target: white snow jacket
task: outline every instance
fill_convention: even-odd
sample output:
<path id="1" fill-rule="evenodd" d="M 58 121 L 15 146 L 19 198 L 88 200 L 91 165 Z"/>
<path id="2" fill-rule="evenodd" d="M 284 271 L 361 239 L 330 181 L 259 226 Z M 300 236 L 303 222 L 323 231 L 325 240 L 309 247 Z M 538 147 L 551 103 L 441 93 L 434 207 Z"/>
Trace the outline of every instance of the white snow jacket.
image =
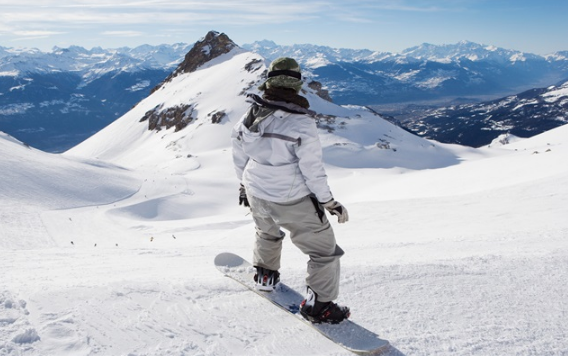
<path id="1" fill-rule="evenodd" d="M 249 194 L 262 199 L 274 202 L 285 202 L 297 199 L 311 194 L 315 195 L 320 202 L 327 202 L 333 199 L 328 183 L 322 159 L 322 151 L 315 120 L 310 116 L 313 112 L 294 104 L 264 100 L 256 95 L 252 95 L 253 100 L 261 105 L 260 115 L 256 116 L 250 113 L 255 107 L 258 115 L 259 106 L 252 105 L 248 112 L 243 116 L 235 126 L 232 133 L 233 159 L 237 175 Z M 269 108 L 263 108 L 268 104 Z M 256 119 L 254 123 L 250 121 Z"/>

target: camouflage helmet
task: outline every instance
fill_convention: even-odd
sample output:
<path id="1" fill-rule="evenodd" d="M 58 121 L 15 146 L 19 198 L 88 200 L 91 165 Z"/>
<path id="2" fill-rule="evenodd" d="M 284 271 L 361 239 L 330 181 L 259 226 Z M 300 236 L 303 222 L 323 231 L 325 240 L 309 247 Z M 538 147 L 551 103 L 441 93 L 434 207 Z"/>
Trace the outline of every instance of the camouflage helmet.
<path id="1" fill-rule="evenodd" d="M 259 88 L 259 90 L 263 90 L 275 87 L 294 89 L 298 93 L 302 87 L 301 70 L 299 65 L 296 60 L 288 57 L 281 57 L 273 60 L 269 67 L 268 78 Z"/>

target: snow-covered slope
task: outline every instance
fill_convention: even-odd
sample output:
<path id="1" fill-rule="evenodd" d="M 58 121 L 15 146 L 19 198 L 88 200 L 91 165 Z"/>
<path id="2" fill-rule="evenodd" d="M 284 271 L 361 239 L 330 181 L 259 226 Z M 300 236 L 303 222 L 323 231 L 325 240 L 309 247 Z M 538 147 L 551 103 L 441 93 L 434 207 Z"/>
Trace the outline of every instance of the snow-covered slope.
<path id="1" fill-rule="evenodd" d="M 1 234 L 0 249 L 21 248 L 40 248 L 57 245 L 43 228 L 40 216 L 42 211 L 55 209 L 66 209 L 85 206 L 104 205 L 126 198 L 136 192 L 140 184 L 129 172 L 104 162 L 87 160 L 79 162 L 58 155 L 48 154 L 25 145 L 5 133 L 0 132 L 0 182 L 0 198 L 2 202 L 0 209 Z"/>
<path id="2" fill-rule="evenodd" d="M 0 168 L 3 180 L 0 192 L 2 199 L 20 201 L 39 202 L 41 208 L 58 208 L 97 204 L 104 201 L 121 199 L 132 192 L 132 186 L 135 181 L 128 178 L 127 172 L 121 175 L 115 174 L 109 176 L 111 166 L 103 162 L 77 162 L 58 155 L 49 154 L 26 146 L 8 135 L 0 131 L 0 147 L 3 157 Z M 82 199 L 77 201 L 77 196 Z"/>
<path id="3" fill-rule="evenodd" d="M 252 73 L 244 70 L 245 65 L 254 60 L 260 60 L 256 54 L 242 52 L 238 49 L 217 59 L 195 72 L 177 77 L 144 100 L 129 112 L 81 144 L 67 152 L 67 154 L 91 157 L 136 167 L 144 166 L 146 161 L 151 167 L 158 161 L 167 161 L 171 158 L 189 162 L 189 168 L 193 167 L 193 161 L 187 154 L 196 154 L 216 148 L 226 148 L 231 127 L 229 122 L 213 123 L 210 113 L 222 111 L 232 118 L 242 115 L 247 107 L 243 95 L 239 95 L 251 81 L 256 81 L 259 73 Z M 194 120 L 183 130 L 174 133 L 174 129 L 160 131 L 148 130 L 148 121 L 140 122 L 148 111 L 158 108 L 162 111 L 183 106 L 191 106 Z M 238 68 L 243 68 L 240 74 Z"/>
<path id="4" fill-rule="evenodd" d="M 228 136 L 231 127 L 246 108 L 242 88 L 255 88 L 257 75 L 265 69 L 256 55 L 236 49 L 208 63 L 194 72 L 177 76 L 112 125 L 63 156 L 32 151 L 6 135 L 0 137 L 0 271 L 0 355 L 349 355 L 319 334 L 223 276 L 212 265 L 216 253 L 229 250 L 249 259 L 254 241 L 254 225 L 246 210 L 237 204 L 238 184 L 232 168 Z M 307 92 L 315 110 L 332 116 L 320 122 L 330 184 L 336 198 L 349 209 L 350 222 L 340 225 L 332 221 L 339 243 L 344 250 L 339 302 L 351 306 L 352 319 L 391 342 L 390 355 L 563 355 L 568 348 L 566 318 L 568 287 L 564 280 L 568 270 L 567 212 L 568 188 L 568 125 L 534 137 L 499 147 L 475 149 L 433 143 L 402 132 L 363 109 L 331 106 Z M 183 129 L 148 130 L 148 121 L 138 122 L 151 109 L 165 110 L 191 103 L 193 120 Z M 301 292 L 304 286 L 306 257 L 285 238 L 281 280 Z M 216 124 L 208 114 L 223 110 L 227 115 Z M 94 192 L 77 188 L 98 187 Z"/>
<path id="5" fill-rule="evenodd" d="M 347 251 L 342 261 L 341 302 L 352 306 L 352 319 L 389 340 L 393 346 L 389 355 L 562 354 L 568 347 L 565 336 L 568 325 L 561 311 L 566 307 L 568 251 L 565 201 L 568 197 L 568 174 L 565 162 L 568 158 L 567 127 L 563 127 L 502 148 L 491 148 L 491 158 L 464 160 L 461 164 L 433 170 L 369 169 L 343 169 L 330 167 L 330 183 L 337 197 L 348 207 L 352 221 L 345 225 L 334 225 L 340 245 Z M 222 276 L 211 265 L 216 253 L 228 250 L 250 257 L 254 233 L 253 222 L 237 204 L 235 180 L 227 178 L 232 172 L 221 152 L 201 156 L 201 168 L 182 175 L 171 174 L 167 168 L 133 171 L 143 184 L 135 195 L 111 204 L 59 210 L 40 209 L 37 219 L 18 224 L 14 217 L 29 203 L 41 205 L 45 191 L 59 179 L 46 174 L 33 202 L 12 195 L 10 210 L 2 206 L 2 238 L 27 240 L 34 249 L 0 248 L 0 268 L 5 272 L 0 284 L 0 345 L 5 355 L 194 355 L 348 355 L 340 348 Z M 286 239 L 281 277 L 288 284 L 301 291 L 306 258 Z M 67 197 L 67 203 L 85 204 L 81 193 Z M 13 166 L 20 176 L 32 174 L 31 167 Z M 78 173 L 61 164 L 59 171 L 73 177 Z M 50 248 L 34 239 L 42 234 L 51 241 Z M 109 166 L 107 174 L 113 175 L 120 171 Z M 11 190 L 29 187 L 13 183 Z"/>

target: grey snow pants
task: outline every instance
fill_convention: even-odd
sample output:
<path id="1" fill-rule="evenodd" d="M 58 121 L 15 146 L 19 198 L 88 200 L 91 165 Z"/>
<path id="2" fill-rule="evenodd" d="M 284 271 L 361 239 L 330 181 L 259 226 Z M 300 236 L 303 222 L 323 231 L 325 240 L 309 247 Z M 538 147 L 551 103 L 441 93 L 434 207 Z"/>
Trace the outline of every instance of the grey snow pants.
<path id="1" fill-rule="evenodd" d="M 318 296 L 318 300 L 324 302 L 335 300 L 339 293 L 340 265 L 340 257 L 345 253 L 336 243 L 333 230 L 325 214 L 324 208 L 316 201 L 318 210 L 309 196 L 284 203 L 277 203 L 268 201 L 249 195 L 248 198 L 256 228 L 256 238 L 254 248 L 253 265 L 274 270 L 280 270 L 280 264 L 283 238 L 285 234 L 280 228 L 288 230 L 293 244 L 309 257 L 307 268 L 308 275 L 305 282 Z"/>

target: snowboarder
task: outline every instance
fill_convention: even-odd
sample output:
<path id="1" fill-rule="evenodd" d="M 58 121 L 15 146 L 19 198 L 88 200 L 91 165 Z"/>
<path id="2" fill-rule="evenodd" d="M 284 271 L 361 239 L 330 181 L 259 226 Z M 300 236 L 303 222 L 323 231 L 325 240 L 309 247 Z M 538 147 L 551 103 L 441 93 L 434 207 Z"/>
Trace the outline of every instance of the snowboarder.
<path id="1" fill-rule="evenodd" d="M 254 278 L 259 290 L 271 291 L 279 281 L 282 241 L 286 234 L 281 229 L 289 230 L 291 241 L 304 253 L 309 255 L 306 298 L 302 303 L 300 312 L 307 319 L 316 323 L 324 322 L 337 323 L 349 317 L 349 308 L 333 303 L 339 294 L 340 258 L 345 252 L 336 244 L 333 230 L 325 214 L 325 210 L 338 217 L 338 223 L 348 222 L 348 213 L 344 206 L 334 199 L 329 187 L 322 159 L 322 151 L 313 110 L 309 110 L 309 101 L 299 94 L 302 86 L 300 66 L 293 58 L 282 57 L 275 60 L 269 66 L 268 78 L 259 88 L 263 93 L 262 97 L 251 93 L 248 97 L 251 105 L 248 111 L 235 126 L 232 133 L 233 159 L 237 175 L 240 180 L 239 204 L 250 208 L 256 227 L 256 237 L 253 255 L 253 264 L 257 270 Z"/>

